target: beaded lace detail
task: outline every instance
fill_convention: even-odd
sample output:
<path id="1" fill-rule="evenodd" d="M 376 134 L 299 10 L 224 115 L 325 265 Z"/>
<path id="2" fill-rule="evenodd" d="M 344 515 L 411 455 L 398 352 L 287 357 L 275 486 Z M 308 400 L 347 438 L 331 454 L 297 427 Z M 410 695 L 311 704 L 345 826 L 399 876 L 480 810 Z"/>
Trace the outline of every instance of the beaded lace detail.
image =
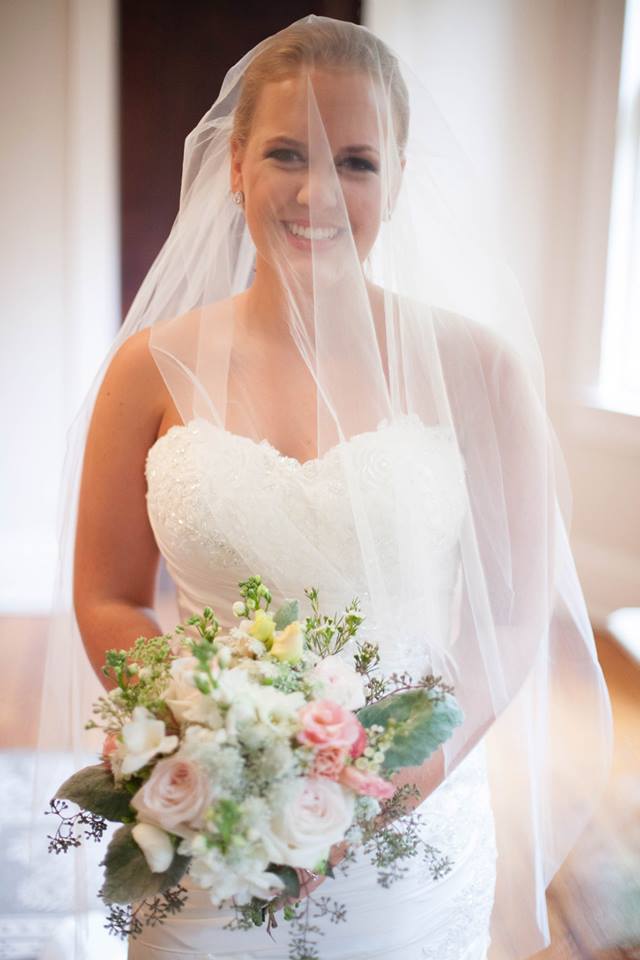
<path id="1" fill-rule="evenodd" d="M 426 427 L 416 415 L 408 415 L 331 447 L 322 457 L 302 463 L 277 451 L 268 441 L 259 442 L 228 432 L 201 419 L 171 429 L 150 448 L 146 463 L 148 513 L 159 545 L 178 588 L 182 611 L 186 616 L 207 603 L 224 617 L 237 595 L 237 582 L 255 571 L 277 592 L 304 600 L 304 587 L 318 586 L 323 609 L 338 610 L 358 595 L 366 613 L 368 602 L 367 578 L 350 500 L 350 484 L 355 483 L 365 508 L 391 602 L 399 609 L 405 588 L 395 540 L 398 504 L 394 502 L 394 476 L 411 476 L 411 523 L 420 524 L 422 542 L 427 546 L 431 569 L 425 572 L 434 590 L 432 609 L 446 614 L 457 572 L 457 540 L 465 508 L 463 465 L 451 432 L 445 427 Z M 395 645 L 381 652 L 406 667 L 416 656 L 415 646 L 406 630 L 398 630 Z M 433 634 L 446 635 L 447 617 L 433 626 Z M 345 468 L 344 448 L 348 450 L 349 468 Z M 406 610 L 408 624 L 417 612 Z"/>

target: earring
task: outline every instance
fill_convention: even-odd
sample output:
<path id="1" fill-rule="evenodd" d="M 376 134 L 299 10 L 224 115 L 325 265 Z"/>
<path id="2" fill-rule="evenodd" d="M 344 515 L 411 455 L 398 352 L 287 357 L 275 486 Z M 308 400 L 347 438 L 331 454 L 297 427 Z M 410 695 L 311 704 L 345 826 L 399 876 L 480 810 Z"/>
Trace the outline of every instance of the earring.
<path id="1" fill-rule="evenodd" d="M 235 204 L 240 205 L 244 205 L 244 193 L 239 190 L 232 193 L 232 199 Z"/>

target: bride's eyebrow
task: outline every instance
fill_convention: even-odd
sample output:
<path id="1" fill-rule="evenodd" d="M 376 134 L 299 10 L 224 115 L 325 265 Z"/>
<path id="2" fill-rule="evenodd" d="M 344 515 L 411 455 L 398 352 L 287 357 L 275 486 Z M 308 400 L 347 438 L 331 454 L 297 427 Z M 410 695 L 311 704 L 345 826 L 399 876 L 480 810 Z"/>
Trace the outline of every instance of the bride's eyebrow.
<path id="1" fill-rule="evenodd" d="M 276 136 L 268 139 L 264 145 L 265 150 L 274 145 L 283 145 L 300 150 L 307 150 L 307 144 L 301 141 L 285 136 Z M 379 156 L 379 152 L 375 147 L 365 144 L 355 144 L 340 148 L 336 153 L 371 153 Z"/>
<path id="2" fill-rule="evenodd" d="M 379 156 L 379 152 L 374 146 L 366 145 L 350 145 L 340 149 L 338 152 L 341 153 L 371 153 Z"/>
<path id="3" fill-rule="evenodd" d="M 306 144 L 286 136 L 275 136 L 265 141 L 264 147 L 267 148 L 276 144 L 304 150 L 306 149 Z"/>

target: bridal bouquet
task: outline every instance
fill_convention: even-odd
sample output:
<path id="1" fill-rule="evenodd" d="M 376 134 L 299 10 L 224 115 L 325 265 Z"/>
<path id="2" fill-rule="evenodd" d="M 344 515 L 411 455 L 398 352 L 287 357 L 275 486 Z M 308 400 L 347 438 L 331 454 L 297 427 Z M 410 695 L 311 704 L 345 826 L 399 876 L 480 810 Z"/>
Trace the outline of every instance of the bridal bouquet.
<path id="1" fill-rule="evenodd" d="M 402 874 L 402 861 L 416 855 L 419 842 L 414 819 L 407 815 L 397 824 L 416 788 L 395 788 L 389 777 L 403 767 L 420 765 L 450 734 L 463 717 L 449 688 L 430 675 L 416 683 L 406 675 L 379 678 L 377 646 L 355 639 L 363 618 L 355 599 L 340 618 L 319 615 L 317 590 L 306 590 L 313 614 L 300 622 L 297 601 L 288 601 L 273 614 L 268 587 L 256 575 L 239 584 L 239 599 L 232 608 L 239 623 L 224 636 L 210 607 L 168 635 L 138 639 L 130 650 L 108 650 L 104 674 L 115 686 L 97 701 L 89 727 L 101 728 L 105 736 L 101 763 L 78 771 L 60 787 L 50 806 L 60 820 L 49 849 L 57 853 L 79 845 L 83 836 L 100 840 L 109 821 L 123 824 L 111 837 L 104 860 L 104 882 L 99 894 L 110 909 L 107 927 L 122 936 L 136 936 L 145 924 L 159 922 L 184 907 L 188 891 L 179 883 L 188 872 L 191 883 L 208 891 L 213 905 L 234 906 L 236 926 L 243 928 L 264 922 L 274 927 L 276 910 L 283 907 L 286 919 L 302 922 L 294 905 L 300 893 L 300 868 L 333 876 L 329 856 L 332 846 L 346 840 L 349 851 L 361 845 L 370 853 L 384 885 Z M 342 920 L 340 907 L 323 897 L 320 910 Z M 449 866 L 428 849 L 434 876 Z M 81 808 L 72 813 L 69 801 Z"/>

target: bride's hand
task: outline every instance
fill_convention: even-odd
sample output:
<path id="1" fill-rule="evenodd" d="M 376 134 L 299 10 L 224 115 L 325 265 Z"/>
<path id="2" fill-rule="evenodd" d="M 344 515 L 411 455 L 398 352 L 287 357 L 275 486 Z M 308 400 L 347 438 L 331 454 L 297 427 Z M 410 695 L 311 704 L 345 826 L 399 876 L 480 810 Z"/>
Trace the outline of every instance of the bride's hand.
<path id="1" fill-rule="evenodd" d="M 320 874 L 316 874 L 311 871 L 300 868 L 295 868 L 299 879 L 300 889 L 298 897 L 282 897 L 277 900 L 276 909 L 279 909 L 289 904 L 293 904 L 308 896 L 327 879 L 326 875 Z M 348 848 L 347 843 L 343 842 L 332 845 L 328 859 L 333 868 L 342 860 Z"/>
<path id="2" fill-rule="evenodd" d="M 326 878 L 324 875 L 315 873 L 301 868 L 294 868 L 298 877 L 299 883 L 299 893 L 297 897 L 287 896 L 278 897 L 274 903 L 274 909 L 279 910 L 288 905 L 295 904 L 315 890 Z"/>
<path id="3" fill-rule="evenodd" d="M 326 880 L 326 876 L 322 874 L 317 874 L 311 871 L 303 869 L 295 869 L 298 875 L 300 886 L 299 896 L 296 898 L 290 898 L 289 902 L 296 902 L 309 895 Z"/>

